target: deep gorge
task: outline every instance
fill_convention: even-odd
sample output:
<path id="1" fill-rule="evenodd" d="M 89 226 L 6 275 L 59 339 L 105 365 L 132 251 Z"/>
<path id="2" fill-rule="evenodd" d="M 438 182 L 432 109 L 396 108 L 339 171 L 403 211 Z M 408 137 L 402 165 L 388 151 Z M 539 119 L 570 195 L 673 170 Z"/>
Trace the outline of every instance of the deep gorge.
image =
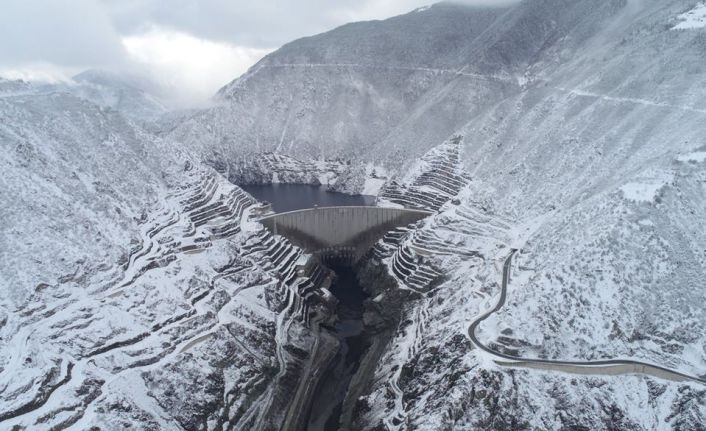
<path id="1" fill-rule="evenodd" d="M 320 263 L 336 275 L 328 290 L 336 299 L 336 306 L 330 318 L 320 326 L 320 330 L 328 332 L 339 343 L 337 351 L 324 370 L 312 370 L 316 385 L 304 412 L 299 412 L 305 419 L 299 422 L 302 430 L 321 431 L 331 431 L 350 428 L 358 394 L 368 382 L 381 351 L 379 347 L 384 346 L 383 339 L 387 339 L 395 328 L 397 312 L 383 315 L 381 305 L 370 299 L 395 284 L 393 278 L 383 277 L 378 273 L 383 269 L 370 253 L 353 265 L 349 262 L 324 260 Z M 326 190 L 324 186 L 305 184 L 257 184 L 239 186 L 259 200 L 269 203 L 273 212 L 283 212 L 320 206 L 374 205 L 375 198 L 370 196 L 350 195 Z M 375 345 L 377 349 L 368 349 Z M 366 366 L 361 368 L 362 361 Z"/>
<path id="2" fill-rule="evenodd" d="M 336 279 L 330 290 L 338 302 L 336 309 L 336 321 L 334 325 L 325 329 L 331 331 L 336 337 L 340 344 L 339 350 L 318 384 L 311 403 L 307 430 L 315 431 L 337 431 L 343 402 L 345 397 L 352 377 L 357 372 L 360 361 L 368 346 L 363 319 L 365 300 L 369 297 L 359 282 L 355 270 L 345 266 L 332 266 L 331 268 L 336 274 Z"/>

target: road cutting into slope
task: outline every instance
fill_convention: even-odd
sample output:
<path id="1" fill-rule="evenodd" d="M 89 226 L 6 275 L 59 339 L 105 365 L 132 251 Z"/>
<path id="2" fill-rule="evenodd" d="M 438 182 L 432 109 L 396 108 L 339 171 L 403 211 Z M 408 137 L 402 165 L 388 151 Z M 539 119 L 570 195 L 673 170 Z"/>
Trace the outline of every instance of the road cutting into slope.
<path id="1" fill-rule="evenodd" d="M 501 309 L 505 303 L 507 295 L 507 288 L 510 276 L 512 258 L 518 250 L 513 248 L 504 262 L 500 296 L 495 306 L 481 315 L 472 322 L 468 329 L 468 336 L 474 345 L 494 357 L 494 362 L 502 366 L 524 368 L 529 368 L 585 375 L 610 375 L 643 374 L 662 379 L 674 381 L 691 381 L 706 384 L 706 379 L 686 374 L 681 372 L 656 365 L 643 362 L 625 359 L 612 359 L 592 361 L 568 361 L 528 358 L 506 354 L 493 349 L 480 341 L 475 334 L 479 325 L 491 315 Z"/>

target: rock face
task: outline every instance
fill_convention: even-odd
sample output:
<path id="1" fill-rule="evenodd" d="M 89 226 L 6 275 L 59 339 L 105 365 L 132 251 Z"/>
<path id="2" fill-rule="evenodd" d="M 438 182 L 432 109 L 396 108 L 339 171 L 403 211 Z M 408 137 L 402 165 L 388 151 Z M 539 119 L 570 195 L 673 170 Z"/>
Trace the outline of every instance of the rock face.
<path id="1" fill-rule="evenodd" d="M 223 154 L 274 151 L 302 158 L 345 156 L 366 161 L 375 160 L 398 166 L 422 154 L 471 122 L 474 128 L 495 131 L 511 115 L 521 116 L 532 131 L 546 109 L 540 103 L 565 104 L 560 98 L 583 99 L 583 103 L 606 102 L 605 96 L 619 109 L 639 108 L 637 99 L 660 104 L 698 108 L 698 90 L 701 79 L 699 30 L 669 30 L 688 2 L 676 1 L 656 3 L 620 0 L 602 2 L 543 0 L 524 2 L 513 7 L 484 9 L 442 3 L 386 21 L 351 24 L 318 36 L 295 41 L 263 59 L 247 73 L 219 91 L 224 104 L 175 124 L 170 134 L 178 140 Z M 561 126 L 575 134 L 584 122 L 574 117 L 586 111 L 573 108 Z M 612 115 L 596 114 L 596 121 L 617 122 L 621 115 Z M 658 94 L 647 97 L 655 82 L 661 82 Z M 502 112 L 492 110 L 500 101 L 507 101 Z M 617 124 L 602 125 L 599 130 L 615 129 Z"/>
<path id="2" fill-rule="evenodd" d="M 0 336 L 2 397 L 0 423 L 4 429 L 122 428 L 136 425 L 144 429 L 271 428 L 298 421 L 309 394 L 300 388 L 316 381 L 308 375 L 333 355 L 336 341 L 318 333 L 318 320 L 328 318 L 327 293 L 321 290 L 329 273 L 280 237 L 275 238 L 249 217 L 263 210 L 252 198 L 216 172 L 167 143 L 148 135 L 115 111 L 106 111 L 69 94 L 33 92 L 2 98 L 4 171 L 3 219 L 11 226 L 3 235 L 4 252 Z"/>
<path id="3" fill-rule="evenodd" d="M 266 57 L 243 76 L 220 90 L 223 105 L 190 117 L 175 126 L 170 135 L 181 141 L 211 148 L 228 157 L 236 146 L 239 153 L 273 151 L 301 158 L 325 158 L 341 156 L 369 161 L 402 159 L 408 160 L 442 141 L 468 120 L 469 112 L 475 109 L 479 100 L 500 98 L 508 88 L 517 88 L 517 83 L 509 77 L 483 76 L 470 69 L 466 71 L 469 44 L 478 39 L 507 10 L 503 9 L 474 9 L 448 4 L 439 4 L 429 9 L 380 22 L 349 24 L 325 34 L 295 41 Z M 423 149 L 417 142 L 425 142 Z"/>
<path id="4" fill-rule="evenodd" d="M 426 221 L 389 232 L 369 253 L 360 275 L 371 292 L 365 320 L 372 344 L 353 379 L 340 418 L 348 429 L 561 429 L 702 430 L 706 422 L 705 385 L 694 380 L 676 382 L 638 374 L 606 376 L 502 366 L 468 340 L 469 323 L 497 303 L 503 259 L 516 248 L 505 305 L 481 324 L 476 335 L 487 345 L 515 357 L 588 361 L 618 357 L 652 363 L 703 379 L 706 368 L 706 290 L 706 233 L 702 227 L 706 209 L 706 72 L 702 61 L 706 37 L 703 26 L 682 24 L 696 2 L 631 0 L 533 0 L 501 8 L 477 8 L 443 3 L 384 21 L 352 24 L 286 45 L 220 91 L 221 106 L 151 121 L 160 110 L 146 94 L 89 74 L 81 86 L 56 88 L 0 79 L 0 219 L 3 223 L 0 266 L 0 429 L 296 429 L 303 426 L 316 383 L 339 344 L 322 326 L 333 321 L 333 299 L 326 289 L 332 274 L 282 238 L 273 236 L 252 220 L 265 209 L 232 183 L 305 182 L 350 192 L 375 190 L 381 205 L 400 205 L 434 212 Z"/>
<path id="5" fill-rule="evenodd" d="M 398 326 L 389 340 L 363 390 L 358 389 L 350 423 L 353 429 L 438 429 L 459 428 L 532 429 L 581 429 L 588 424 L 595 429 L 699 429 L 705 416 L 704 404 L 693 404 L 694 394 L 704 394 L 703 382 L 677 383 L 638 375 L 598 376 L 497 367 L 490 356 L 471 345 L 467 337 L 470 322 L 498 299 L 501 263 L 513 246 L 522 248 L 512 268 L 512 282 L 506 306 L 481 326 L 481 337 L 497 349 L 516 357 L 576 360 L 631 358 L 657 364 L 668 364 L 672 369 L 703 378 L 703 367 L 689 353 L 704 346 L 701 314 L 670 295 L 675 294 L 700 302 L 703 292 L 690 288 L 691 270 L 660 270 L 660 256 L 666 256 L 665 248 L 690 247 L 655 225 L 630 220 L 635 202 L 626 199 L 624 189 L 602 194 L 590 203 L 560 216 L 549 215 L 522 225 L 487 202 L 477 200 L 473 180 L 446 202 L 434 203 L 434 198 L 454 183 L 454 161 L 457 138 L 430 152 L 412 173 L 406 186 L 382 193 L 398 202 L 437 210 L 423 225 L 390 233 L 373 251 L 394 278 L 398 289 L 413 293 L 403 297 Z M 677 165 L 681 184 L 666 186 L 663 197 L 674 187 L 684 196 L 703 175 L 703 168 Z M 679 216 L 681 204 L 665 204 L 662 197 L 659 209 L 647 204 L 640 211 L 654 219 Z M 643 314 L 649 303 L 638 297 L 658 295 L 670 318 L 653 311 L 662 324 Z M 658 420 L 645 416 L 642 406 L 670 406 L 670 413 Z M 377 301 L 382 308 L 399 309 L 400 297 L 383 291 Z M 607 241 L 598 239 L 607 225 L 614 229 Z M 683 321 L 696 330 L 688 335 L 678 329 Z M 417 189 L 421 181 L 431 184 L 422 197 Z M 644 254 L 655 267 L 647 271 Z M 639 250 L 642 255 L 627 257 L 631 250 Z M 558 235 L 556 225 L 571 232 Z M 698 255 L 700 245 L 685 254 Z M 632 240 L 642 243 L 640 248 L 629 245 Z M 702 259 L 690 263 L 702 269 Z M 624 216 L 617 220 L 611 217 L 615 212 Z M 701 202 L 694 195 L 685 201 Z M 443 159 L 446 170 L 437 169 Z"/>
<path id="6" fill-rule="evenodd" d="M 228 163 L 212 159 L 209 162 L 223 173 L 232 183 L 241 185 L 260 184 L 273 184 L 278 183 L 324 185 L 330 190 L 353 194 L 363 194 L 367 182 L 374 180 L 365 166 L 355 165 L 341 159 L 333 160 L 302 161 L 295 158 L 275 153 L 264 153 L 234 160 Z"/>
<path id="7" fill-rule="evenodd" d="M 155 120 L 167 113 L 168 109 L 165 103 L 161 99 L 168 91 L 148 79 L 135 76 L 127 76 L 100 70 L 88 70 L 73 77 L 73 82 L 67 89 L 59 86 L 59 90 L 71 92 L 98 105 L 115 109 L 134 121 L 145 124 Z"/>

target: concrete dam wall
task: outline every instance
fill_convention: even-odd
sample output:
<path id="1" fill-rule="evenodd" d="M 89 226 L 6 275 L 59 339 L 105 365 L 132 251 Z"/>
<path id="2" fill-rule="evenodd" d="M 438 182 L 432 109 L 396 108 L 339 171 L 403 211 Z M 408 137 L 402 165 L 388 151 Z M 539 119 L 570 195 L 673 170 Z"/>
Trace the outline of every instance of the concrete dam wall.
<path id="1" fill-rule="evenodd" d="M 394 208 L 363 206 L 343 206 L 341 207 L 319 207 L 270 215 L 260 219 L 261 223 L 273 233 L 287 237 L 290 241 L 308 252 L 340 257 L 356 261 L 387 232 L 392 229 L 414 223 L 432 214 L 426 211 L 401 208 Z"/>

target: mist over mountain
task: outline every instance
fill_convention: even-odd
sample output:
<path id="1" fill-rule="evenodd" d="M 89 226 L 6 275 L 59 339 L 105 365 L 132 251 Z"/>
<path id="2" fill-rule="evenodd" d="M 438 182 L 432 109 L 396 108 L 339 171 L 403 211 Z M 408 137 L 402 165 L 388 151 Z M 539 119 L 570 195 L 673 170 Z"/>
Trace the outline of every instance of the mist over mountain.
<path id="1" fill-rule="evenodd" d="M 168 90 L 144 79 L 98 70 L 81 73 L 70 83 L 40 84 L 0 79 L 1 258 L 0 272 L 0 429 L 297 429 L 703 430 L 706 423 L 706 231 L 702 228 L 706 213 L 706 4 L 692 0 L 526 0 L 519 3 L 479 6 L 442 2 L 382 21 L 355 22 L 283 45 L 219 90 L 211 108 L 171 111 Z M 242 188 L 282 183 L 320 185 L 340 193 L 376 195 L 378 207 L 429 211 L 424 220 L 390 230 L 351 268 L 365 293 L 360 320 L 362 349 L 354 367 L 340 358 L 353 348 L 337 333 L 343 299 L 331 293 L 340 277 L 327 263 L 256 221 L 270 210 Z"/>

